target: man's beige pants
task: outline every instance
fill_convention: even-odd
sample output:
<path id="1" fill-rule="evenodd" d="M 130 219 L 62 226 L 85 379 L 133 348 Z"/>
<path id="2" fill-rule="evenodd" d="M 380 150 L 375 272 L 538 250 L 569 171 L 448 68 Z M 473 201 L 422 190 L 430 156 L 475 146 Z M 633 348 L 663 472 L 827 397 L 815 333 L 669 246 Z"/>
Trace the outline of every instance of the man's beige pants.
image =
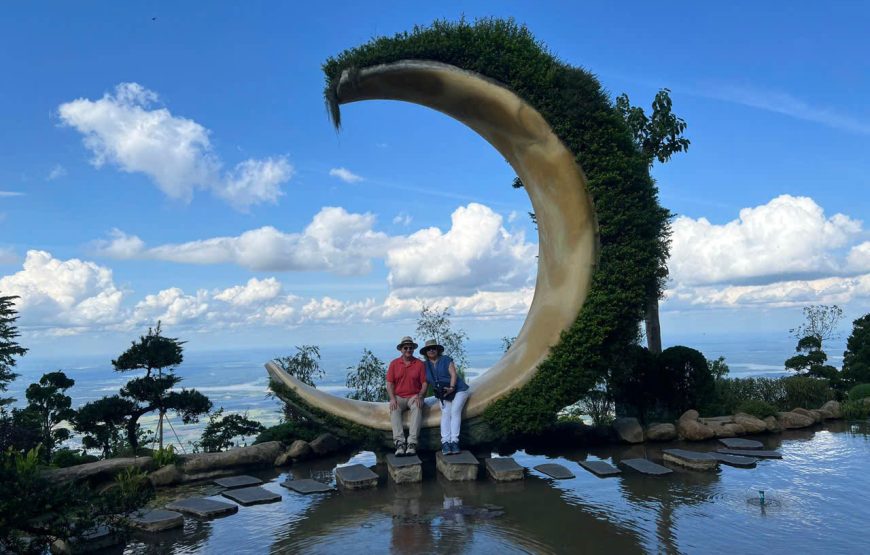
<path id="1" fill-rule="evenodd" d="M 422 419 L 421 400 L 416 399 L 413 404 L 408 403 L 416 397 L 406 398 L 395 396 L 398 403 L 398 410 L 391 410 L 391 421 L 394 441 L 405 442 L 402 416 L 405 411 L 410 411 L 409 427 L 407 443 L 418 444 L 418 435 Z"/>

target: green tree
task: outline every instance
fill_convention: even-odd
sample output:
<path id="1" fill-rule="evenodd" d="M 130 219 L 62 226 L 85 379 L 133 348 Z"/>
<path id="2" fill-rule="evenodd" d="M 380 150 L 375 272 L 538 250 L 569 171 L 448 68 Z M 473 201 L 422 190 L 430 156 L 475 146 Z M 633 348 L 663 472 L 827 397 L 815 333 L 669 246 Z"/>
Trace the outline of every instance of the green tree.
<path id="1" fill-rule="evenodd" d="M 843 316 L 843 310 L 837 305 L 812 305 L 803 307 L 802 311 L 806 322 L 794 328 L 789 330 L 790 334 L 799 341 L 809 336 L 815 337 L 819 340 L 820 346 L 826 340 L 838 337 L 837 327 Z"/>
<path id="2" fill-rule="evenodd" d="M 121 397 L 133 402 L 133 407 L 126 422 L 128 442 L 134 451 L 138 448 L 138 421 L 141 416 L 157 410 L 159 414 L 158 425 L 158 448 L 163 449 L 163 421 L 167 412 L 172 411 L 179 415 L 184 423 L 197 422 L 200 415 L 206 414 L 211 408 L 211 403 L 206 396 L 193 389 L 171 390 L 183 379 L 175 373 L 175 367 L 183 361 L 183 341 L 163 336 L 159 321 L 155 329 L 151 329 L 112 363 L 116 371 L 123 372 L 135 370 L 145 370 L 145 375 L 128 381 L 120 392 Z"/>
<path id="3" fill-rule="evenodd" d="M 870 383 L 870 313 L 869 313 L 853 321 L 853 329 L 847 340 L 843 363 L 843 379 L 850 385 Z"/>
<path id="4" fill-rule="evenodd" d="M 322 378 L 326 372 L 320 367 L 320 351 L 318 346 L 310 345 L 295 346 L 297 351 L 294 355 L 275 358 L 275 361 L 284 371 L 306 384 L 312 387 L 316 387 L 315 380 Z"/>
<path id="5" fill-rule="evenodd" d="M 784 364 L 786 369 L 794 371 L 798 374 L 804 374 L 813 377 L 832 379 L 836 379 L 837 373 L 837 369 L 832 366 L 825 364 L 827 361 L 827 355 L 821 348 L 822 342 L 816 335 L 809 335 L 799 340 L 796 349 L 798 354 L 786 360 Z"/>
<path id="6" fill-rule="evenodd" d="M 133 402 L 116 395 L 106 397 L 87 403 L 78 409 L 73 419 L 73 428 L 78 432 L 84 434 L 82 441 L 83 446 L 88 449 L 100 449 L 104 458 L 110 456 L 113 446 L 119 442 L 122 431 L 126 426 L 127 421 L 135 406 Z"/>
<path id="7" fill-rule="evenodd" d="M 626 94 L 619 95 L 615 103 L 616 109 L 629 129 L 635 146 L 651 168 L 656 160 L 660 163 L 666 163 L 675 153 L 688 151 L 690 140 L 682 136 L 687 126 L 686 122 L 672 112 L 672 102 L 669 89 L 663 87 L 656 95 L 653 101 L 651 115 L 647 116 L 643 108 L 631 105 L 629 98 Z M 654 355 L 662 352 L 658 303 L 668 274 L 665 257 L 660 260 L 657 291 L 652 291 L 648 299 L 644 318 L 648 347 Z M 668 235 L 662 239 L 669 242 L 669 229 Z M 665 245 L 664 253 L 668 252 Z"/>
<path id="8" fill-rule="evenodd" d="M 236 438 L 253 436 L 262 433 L 266 428 L 258 422 L 248 418 L 246 414 L 230 414 L 224 415 L 224 409 L 221 408 L 210 415 L 209 421 L 201 435 L 200 445 L 205 452 L 219 452 L 234 447 Z"/>
<path id="9" fill-rule="evenodd" d="M 356 366 L 348 367 L 348 374 L 346 380 L 346 386 L 352 391 L 348 394 L 348 398 L 362 401 L 379 402 L 387 401 L 388 397 L 385 386 L 386 376 L 386 368 L 384 362 L 379 359 L 368 349 L 364 349 L 362 357 Z"/>
<path id="10" fill-rule="evenodd" d="M 713 375 L 714 379 L 725 379 L 729 373 L 730 369 L 727 364 L 724 356 L 721 356 L 714 360 L 707 360 L 708 366 L 712 375 Z"/>
<path id="11" fill-rule="evenodd" d="M 318 346 L 312 345 L 295 346 L 297 352 L 291 356 L 278 357 L 274 360 L 284 371 L 311 387 L 316 387 L 315 380 L 322 378 L 326 373 L 320 366 L 320 351 Z M 289 403 L 284 403 L 284 418 L 286 422 L 302 423 L 308 420 L 306 416 Z"/>
<path id="12" fill-rule="evenodd" d="M 24 356 L 27 352 L 26 348 L 20 346 L 15 340 L 20 335 L 15 324 L 18 317 L 14 302 L 19 296 L 0 296 L 0 392 L 6 391 L 8 386 L 18 375 L 12 371 L 16 364 L 16 357 Z M 7 405 L 15 399 L 0 397 L 0 407 Z"/>
<path id="13" fill-rule="evenodd" d="M 417 337 L 422 341 L 434 339 L 444 348 L 444 354 L 452 358 L 458 371 L 464 370 L 468 365 L 465 347 L 465 341 L 468 337 L 464 330 L 460 329 L 454 330 L 450 319 L 451 314 L 449 308 L 440 309 L 423 304 L 418 320 L 416 331 Z"/>
<path id="14" fill-rule="evenodd" d="M 68 378 L 62 370 L 43 374 L 38 383 L 30 384 L 26 391 L 27 405 L 23 412 L 32 417 L 37 426 L 39 439 L 42 446 L 41 453 L 46 461 L 51 461 L 51 457 L 55 447 L 70 437 L 70 430 L 65 428 L 58 428 L 58 424 L 72 419 L 76 412 L 71 408 L 71 399 L 65 392 L 75 384 L 75 380 Z"/>

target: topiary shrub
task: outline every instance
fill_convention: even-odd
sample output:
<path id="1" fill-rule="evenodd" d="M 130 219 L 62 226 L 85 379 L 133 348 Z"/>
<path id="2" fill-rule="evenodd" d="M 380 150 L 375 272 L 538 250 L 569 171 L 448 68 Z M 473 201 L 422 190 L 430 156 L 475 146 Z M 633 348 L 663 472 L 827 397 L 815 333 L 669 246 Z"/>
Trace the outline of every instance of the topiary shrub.
<path id="1" fill-rule="evenodd" d="M 785 397 L 779 405 L 779 408 L 786 411 L 799 407 L 807 409 L 813 409 L 821 407 L 826 402 L 835 398 L 835 393 L 830 386 L 828 380 L 809 377 L 796 376 L 781 379 L 785 390 Z"/>
<path id="2" fill-rule="evenodd" d="M 430 27 L 415 27 L 413 31 L 376 39 L 327 60 L 323 67 L 327 80 L 325 93 L 335 124 L 341 119 L 333 91 L 344 70 L 357 71 L 367 67 L 405 60 L 429 60 L 449 64 L 491 78 L 517 94 L 545 118 L 557 135 L 574 154 L 587 179 L 589 192 L 594 201 L 599 228 L 600 256 L 584 306 L 571 328 L 565 331 L 529 383 L 489 406 L 484 415 L 488 423 L 503 435 L 540 433 L 554 422 L 560 409 L 578 400 L 607 377 L 612 369 L 622 364 L 626 350 L 638 340 L 640 323 L 648 301 L 659 297 L 665 278 L 669 236 L 668 211 L 660 206 L 645 157 L 634 145 L 627 126 L 594 75 L 557 59 L 524 27 L 511 20 L 485 19 L 474 23 L 437 21 Z"/>
<path id="3" fill-rule="evenodd" d="M 870 397 L 870 384 L 859 384 L 850 389 L 848 393 L 848 399 L 851 401 L 859 401 L 865 398 Z"/>
<path id="4" fill-rule="evenodd" d="M 658 357 L 658 378 L 656 386 L 658 399 L 664 409 L 672 416 L 677 416 L 690 409 L 697 409 L 708 406 L 715 399 L 715 388 L 714 379 L 705 357 L 700 351 L 684 346 L 675 346 L 664 350 Z"/>
<path id="5" fill-rule="evenodd" d="M 266 429 L 257 436 L 253 443 L 256 444 L 272 441 L 279 441 L 287 445 L 298 439 L 307 441 L 311 441 L 323 432 L 315 425 L 309 425 L 305 423 L 285 422 Z"/>
<path id="6" fill-rule="evenodd" d="M 748 414 L 760 419 L 766 418 L 770 416 L 776 416 L 778 410 L 776 406 L 761 400 L 748 400 L 741 403 L 737 408 L 735 412 L 739 412 Z"/>

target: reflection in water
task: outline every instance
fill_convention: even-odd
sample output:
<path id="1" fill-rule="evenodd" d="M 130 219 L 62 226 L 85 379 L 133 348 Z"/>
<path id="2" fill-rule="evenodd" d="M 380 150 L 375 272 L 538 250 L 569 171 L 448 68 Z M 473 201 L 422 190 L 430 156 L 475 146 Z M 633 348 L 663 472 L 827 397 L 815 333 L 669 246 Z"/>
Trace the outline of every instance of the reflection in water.
<path id="1" fill-rule="evenodd" d="M 766 449 L 780 449 L 784 459 L 760 461 L 756 469 L 740 469 L 724 466 L 713 472 L 696 472 L 673 466 L 674 474 L 655 478 L 627 471 L 615 478 L 598 478 L 579 467 L 575 461 L 600 459 L 616 464 L 627 458 L 643 457 L 661 463 L 662 448 L 717 449 L 718 443 L 616 446 L 560 451 L 534 455 L 519 451 L 512 456 L 530 471 L 523 482 L 497 483 L 484 479 L 473 482 L 449 482 L 436 474 L 432 460 L 424 462 L 424 483 L 394 485 L 371 453 L 360 453 L 350 460 L 328 459 L 296 465 L 290 469 L 293 477 L 327 476 L 337 465 L 350 462 L 371 465 L 382 479 L 377 489 L 302 496 L 280 488 L 277 483 L 290 475 L 269 471 L 258 475 L 268 481 L 265 488 L 283 493 L 281 503 L 241 508 L 236 515 L 208 522 L 187 519 L 183 531 L 134 538 L 125 549 L 127 553 L 349 553 L 356 555 L 372 553 L 581 553 L 585 552 L 648 553 L 763 552 L 769 554 L 802 552 L 861 552 L 864 527 L 870 516 L 863 494 L 870 489 L 870 430 L 867 423 L 834 422 L 824 427 L 761 437 Z M 544 462 L 558 462 L 577 474 L 572 480 L 553 480 L 531 469 Z M 761 506 L 746 502 L 749 488 L 774 492 L 775 502 Z M 172 492 L 175 496 L 218 493 L 213 487 L 196 486 Z M 826 532 L 832 521 L 838 526 L 836 535 Z"/>

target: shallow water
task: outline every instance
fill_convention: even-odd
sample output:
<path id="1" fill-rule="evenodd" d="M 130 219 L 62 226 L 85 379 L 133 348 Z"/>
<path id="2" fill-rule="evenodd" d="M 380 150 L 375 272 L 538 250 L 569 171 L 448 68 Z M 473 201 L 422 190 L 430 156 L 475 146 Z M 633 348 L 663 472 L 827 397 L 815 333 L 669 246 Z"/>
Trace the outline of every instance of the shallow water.
<path id="1" fill-rule="evenodd" d="M 325 459 L 295 466 L 284 472 L 269 471 L 258 475 L 268 481 L 265 488 L 283 494 L 280 503 L 241 508 L 237 514 L 208 522 L 187 518 L 184 530 L 133 539 L 125 553 L 576 553 L 604 551 L 615 553 L 861 553 L 870 516 L 870 423 L 833 423 L 813 429 L 762 437 L 765 447 L 782 451 L 783 460 L 761 460 L 756 469 L 738 469 L 722 465 L 718 471 L 702 472 L 679 469 L 667 477 L 649 477 L 629 472 L 614 478 L 600 479 L 582 469 L 576 461 L 601 459 L 614 463 L 626 458 L 645 457 L 661 463 L 661 449 L 671 447 L 711 450 L 719 446 L 714 442 L 687 445 L 679 443 L 564 450 L 541 453 L 519 451 L 510 455 L 529 470 L 522 482 L 495 484 L 484 476 L 474 483 L 450 483 L 437 476 L 432 462 L 425 464 L 423 484 L 396 486 L 390 482 L 370 451 L 341 459 Z M 377 490 L 300 496 L 277 485 L 288 477 L 329 477 L 336 465 L 358 463 L 373 467 L 382 478 Z M 532 469 L 543 462 L 558 462 L 577 474 L 574 479 L 555 481 Z M 218 494 L 215 486 L 196 485 L 163 492 L 155 506 L 177 496 Z M 747 501 L 757 497 L 757 489 L 764 489 L 769 503 L 764 508 Z"/>

